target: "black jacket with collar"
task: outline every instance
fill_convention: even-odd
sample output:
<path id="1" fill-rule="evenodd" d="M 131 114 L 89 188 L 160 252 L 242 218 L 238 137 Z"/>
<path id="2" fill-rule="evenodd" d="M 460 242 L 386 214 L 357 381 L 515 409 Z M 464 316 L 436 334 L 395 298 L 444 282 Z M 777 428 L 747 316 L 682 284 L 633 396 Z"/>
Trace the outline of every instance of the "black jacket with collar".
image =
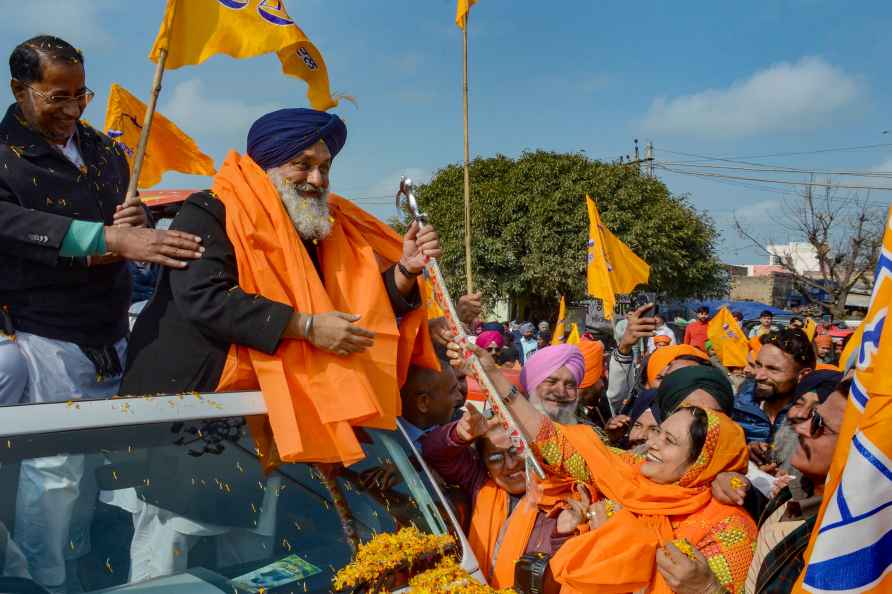
<path id="1" fill-rule="evenodd" d="M 106 136 L 81 123 L 77 124 L 76 139 L 85 167 L 80 169 L 25 122 L 17 106 L 13 103 L 0 124 L 0 304 L 9 310 L 15 330 L 89 346 L 101 346 L 114 343 L 127 334 L 131 284 L 126 262 L 120 262 L 88 268 L 85 259 L 59 257 L 61 244 L 73 220 L 96 221 L 111 225 L 116 206 L 123 202 L 129 180 L 129 166 L 121 149 Z"/>

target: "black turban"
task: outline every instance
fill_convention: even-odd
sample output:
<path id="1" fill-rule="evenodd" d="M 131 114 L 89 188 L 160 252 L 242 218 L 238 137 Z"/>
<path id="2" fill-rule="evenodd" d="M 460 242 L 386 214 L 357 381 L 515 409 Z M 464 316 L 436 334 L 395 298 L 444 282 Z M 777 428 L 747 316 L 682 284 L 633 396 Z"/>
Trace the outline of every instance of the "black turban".
<path id="1" fill-rule="evenodd" d="M 794 391 L 794 400 L 810 392 L 816 392 L 819 398 L 819 402 L 823 403 L 835 389 L 842 380 L 844 374 L 831 370 L 812 371 L 800 381 Z"/>
<path id="2" fill-rule="evenodd" d="M 247 153 L 262 169 L 268 170 L 282 165 L 320 140 L 324 141 L 333 159 L 340 151 L 346 142 L 347 130 L 342 120 L 336 115 L 321 111 L 303 108 L 291 108 L 274 111 L 259 118 L 250 128 L 247 141 Z"/>
<path id="3" fill-rule="evenodd" d="M 657 392 L 656 390 L 643 390 L 637 394 L 636 398 L 629 411 L 630 423 L 634 424 L 637 420 L 646 410 L 651 409 L 655 400 Z"/>
<path id="4" fill-rule="evenodd" d="M 659 413 L 658 421 L 662 422 L 675 411 L 692 392 L 701 389 L 713 396 L 724 413 L 730 416 L 733 409 L 734 401 L 733 389 L 726 375 L 717 368 L 706 365 L 696 365 L 681 368 L 664 377 L 657 391 L 655 413 Z"/>

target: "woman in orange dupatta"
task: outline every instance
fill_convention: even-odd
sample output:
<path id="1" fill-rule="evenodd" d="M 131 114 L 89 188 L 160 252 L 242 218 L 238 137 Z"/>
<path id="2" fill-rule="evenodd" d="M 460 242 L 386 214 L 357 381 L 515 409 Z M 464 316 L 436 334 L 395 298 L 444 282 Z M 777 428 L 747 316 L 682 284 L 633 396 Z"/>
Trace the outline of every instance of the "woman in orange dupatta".
<path id="1" fill-rule="evenodd" d="M 566 542 L 551 560 L 551 571 L 563 594 L 647 592 L 668 593 L 681 582 L 679 571 L 692 566 L 673 541 L 686 550 L 683 540 L 693 546 L 690 555 L 705 557 L 713 574 L 699 578 L 705 592 L 741 592 L 751 559 L 757 530 L 751 518 L 739 507 L 726 506 L 714 500 L 709 486 L 718 473 L 747 467 L 748 456 L 742 429 L 724 414 L 692 407 L 680 410 L 668 418 L 648 442 L 650 449 L 643 459 L 605 447 L 585 425 L 557 425 L 540 414 L 495 372 L 495 362 L 481 349 L 468 345 L 482 360 L 496 386 L 524 430 L 535 437 L 532 446 L 544 463 L 550 480 L 571 479 L 586 485 L 598 503 L 585 512 L 591 524 L 582 524 L 579 535 Z M 454 363 L 459 364 L 463 355 L 459 346 L 452 344 L 449 351 Z"/>

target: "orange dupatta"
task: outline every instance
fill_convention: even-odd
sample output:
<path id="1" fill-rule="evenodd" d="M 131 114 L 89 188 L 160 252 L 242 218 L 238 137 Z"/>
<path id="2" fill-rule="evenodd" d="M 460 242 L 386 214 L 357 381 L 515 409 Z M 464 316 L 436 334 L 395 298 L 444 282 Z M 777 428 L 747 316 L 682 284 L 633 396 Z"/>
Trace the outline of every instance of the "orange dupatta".
<path id="1" fill-rule="evenodd" d="M 695 546 L 708 533 L 711 527 L 734 509 L 712 500 L 711 483 L 718 473 L 728 471 L 745 471 L 748 455 L 742 429 L 726 415 L 706 410 L 708 418 L 707 438 L 700 456 L 678 483 L 665 485 L 655 483 L 640 475 L 640 463 L 632 464 L 610 451 L 598 440 L 591 439 L 591 430 L 584 426 L 556 426 L 586 462 L 592 474 L 592 488 L 596 495 L 620 503 L 623 507 L 601 527 L 568 540 L 551 559 L 551 568 L 556 580 L 562 584 L 562 594 L 581 592 L 602 594 L 634 592 L 646 587 L 651 592 L 668 594 L 671 590 L 656 570 L 655 557 L 656 549 L 672 539 L 684 537 Z M 695 516 L 697 521 L 683 522 L 677 531 L 671 527 L 670 516 Z"/>
<path id="2" fill-rule="evenodd" d="M 330 195 L 330 209 L 333 220 L 331 234 L 319 243 L 321 280 L 276 191 L 263 170 L 249 158 L 232 151 L 214 179 L 213 191 L 226 207 L 226 230 L 236 254 L 241 289 L 291 306 L 303 313 L 317 314 L 335 310 L 360 315 L 359 324 L 376 333 L 374 346 L 364 352 L 342 357 L 319 350 L 306 341 L 283 339 L 272 356 L 234 343 L 230 349 L 217 391 L 259 388 L 263 392 L 278 456 L 285 461 L 342 462 L 348 465 L 365 457 L 352 426 L 393 428 L 400 411 L 399 386 L 405 379 L 410 362 L 440 369 L 428 335 L 426 312 L 421 307 L 403 318 L 398 327 L 380 272 L 400 259 L 403 241 L 393 230 L 342 197 Z"/>
<path id="3" fill-rule="evenodd" d="M 571 494 L 575 482 L 571 479 L 559 479 L 552 477 L 545 481 L 535 483 L 523 498 L 517 504 L 509 517 L 509 494 L 492 480 L 488 480 L 477 494 L 468 535 L 470 545 L 489 584 L 498 589 L 514 587 L 515 563 L 524 553 L 531 537 L 539 512 L 548 513 L 563 504 L 563 498 Z M 498 553 L 493 560 L 502 527 L 505 521 L 509 522 L 498 548 Z"/>

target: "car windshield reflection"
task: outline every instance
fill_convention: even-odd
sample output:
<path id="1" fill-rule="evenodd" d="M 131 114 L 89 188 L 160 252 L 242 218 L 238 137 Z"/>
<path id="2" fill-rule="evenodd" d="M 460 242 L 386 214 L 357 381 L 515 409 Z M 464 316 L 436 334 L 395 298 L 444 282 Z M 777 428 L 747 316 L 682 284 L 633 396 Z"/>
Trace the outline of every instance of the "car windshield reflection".
<path id="1" fill-rule="evenodd" d="M 267 439 L 266 416 L 203 419 L 17 436 L 0 442 L 0 543 L 6 542 L 0 592 L 87 592 L 329 592 L 333 573 L 351 559 L 358 542 L 411 525 L 430 533 L 444 534 L 447 526 L 432 497 L 430 484 L 406 453 L 407 443 L 398 431 L 356 430 L 367 457 L 356 465 L 280 463 Z"/>

